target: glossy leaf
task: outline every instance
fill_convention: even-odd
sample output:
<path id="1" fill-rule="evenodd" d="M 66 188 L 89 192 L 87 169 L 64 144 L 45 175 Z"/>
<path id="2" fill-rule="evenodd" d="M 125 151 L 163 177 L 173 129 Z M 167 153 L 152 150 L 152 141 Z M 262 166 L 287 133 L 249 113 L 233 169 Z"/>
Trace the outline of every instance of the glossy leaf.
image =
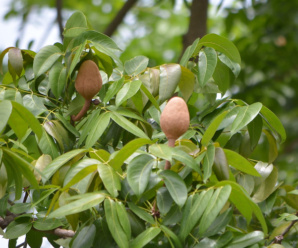
<path id="1" fill-rule="evenodd" d="M 224 152 L 222 148 L 220 147 L 216 147 L 215 150 L 215 154 L 214 161 L 213 170 L 216 176 L 219 181 L 224 180 L 228 180 L 229 178 L 229 166 L 228 161 Z"/>
<path id="2" fill-rule="evenodd" d="M 241 60 L 239 52 L 236 46 L 229 40 L 221 36 L 214 34 L 208 34 L 201 38 L 197 46 L 196 51 L 197 51 L 203 46 L 207 47 L 211 47 L 218 51 L 223 53 L 231 59 L 239 64 L 241 64 Z"/>
<path id="3" fill-rule="evenodd" d="M 126 233 L 121 225 L 119 217 L 117 213 L 117 209 L 116 204 L 113 200 L 107 198 L 104 202 L 104 207 L 107 223 L 110 231 L 114 239 L 120 248 L 128 248 L 129 246 L 129 241 L 127 237 Z"/>
<path id="4" fill-rule="evenodd" d="M 119 172 L 120 168 L 126 159 L 130 157 L 136 150 L 145 145 L 154 143 L 151 140 L 143 138 L 138 138 L 133 140 L 128 143 L 117 152 L 115 156 L 111 159 L 110 163 L 117 172 L 118 170 Z"/>
<path id="5" fill-rule="evenodd" d="M 88 151 L 84 149 L 75 149 L 60 156 L 55 159 L 45 168 L 43 172 L 42 179 L 44 183 L 61 167 L 67 162 L 76 156 L 82 153 Z"/>
<path id="6" fill-rule="evenodd" d="M 228 67 L 223 63 L 219 60 L 218 59 L 215 70 L 213 74 L 213 78 L 215 82 L 223 96 L 229 88 L 231 83 L 233 80 L 234 79 L 233 76 L 230 71 L 229 67 Z"/>
<path id="7" fill-rule="evenodd" d="M 43 47 L 36 55 L 34 59 L 33 65 L 33 69 L 35 76 L 36 77 L 37 77 L 49 70 L 53 65 L 60 57 L 62 54 L 60 49 L 56 46 L 52 45 L 48 45 L 48 46 Z"/>
<path id="8" fill-rule="evenodd" d="M 239 170 L 248 174 L 251 175 L 255 176 L 260 177 L 260 175 L 250 162 L 240 155 L 232 150 L 224 149 L 224 152 L 228 161 L 229 165 L 230 165 L 238 170 Z"/>
<path id="9" fill-rule="evenodd" d="M 111 166 L 103 164 L 98 164 L 97 169 L 100 176 L 106 189 L 113 197 L 117 197 L 118 195 L 118 191 L 121 190 L 121 185 L 119 177 Z"/>
<path id="10" fill-rule="evenodd" d="M 213 144 L 209 144 L 207 148 L 206 155 L 204 156 L 203 167 L 204 176 L 203 177 L 204 182 L 206 182 L 208 180 L 212 173 L 212 169 L 214 161 L 215 155 L 215 148 Z"/>
<path id="11" fill-rule="evenodd" d="M 130 247 L 133 248 L 141 248 L 145 246 L 147 244 L 158 235 L 161 231 L 161 229 L 157 227 L 150 227 L 140 234 L 130 243 Z"/>
<path id="12" fill-rule="evenodd" d="M 190 195 L 188 198 L 183 210 L 183 214 L 179 233 L 179 237 L 181 241 L 184 241 L 189 234 L 192 230 L 197 224 L 199 220 L 208 206 L 208 204 L 212 196 L 214 191 L 211 189 L 207 191 L 203 191 L 194 195 Z"/>
<path id="13" fill-rule="evenodd" d="M 127 170 L 127 179 L 129 184 L 131 188 L 137 196 L 138 196 L 142 195 L 146 188 L 149 181 L 149 179 L 153 165 L 154 162 L 153 157 L 146 154 L 142 154 L 134 158 L 129 164 Z"/>
<path id="14" fill-rule="evenodd" d="M 152 216 L 148 213 L 134 204 L 135 203 L 129 202 L 128 201 L 128 205 L 131 211 L 135 214 L 141 219 L 153 225 L 155 224 L 155 222 Z"/>
<path id="15" fill-rule="evenodd" d="M 101 136 L 104 132 L 109 124 L 110 120 L 111 114 L 110 112 L 105 112 L 102 114 L 97 116 L 96 120 L 93 121 L 94 124 L 91 128 L 87 137 L 85 145 L 87 149 L 88 148 L 92 147 Z"/>
<path id="16" fill-rule="evenodd" d="M 161 103 L 173 96 L 174 93 L 177 87 L 180 80 L 181 74 L 181 68 L 179 64 L 168 64 L 160 66 L 160 74 L 159 93 L 159 99 L 160 103 Z"/>
<path id="17" fill-rule="evenodd" d="M 156 193 L 156 199 L 158 210 L 159 210 L 161 214 L 166 215 L 171 208 L 173 201 L 169 192 L 166 187 L 162 187 L 158 189 Z"/>
<path id="18" fill-rule="evenodd" d="M 262 132 L 263 124 L 262 119 L 260 115 L 257 115 L 247 126 L 250 138 L 250 142 L 251 150 L 255 150 L 254 149 L 257 145 L 261 136 Z"/>
<path id="19" fill-rule="evenodd" d="M 246 234 L 239 235 L 233 239 L 233 241 L 226 247 L 229 248 L 240 248 L 247 247 L 247 246 L 255 244 L 263 240 L 264 240 L 264 233 L 260 231 L 256 231 Z"/>
<path id="20" fill-rule="evenodd" d="M 59 62 L 55 64 L 54 64 L 49 73 L 49 81 L 51 90 L 56 97 L 57 98 L 59 98 L 61 95 L 63 91 L 66 84 L 67 74 L 66 68 L 60 63 Z"/>
<path id="21" fill-rule="evenodd" d="M 8 122 L 10 116 L 12 112 L 12 106 L 10 102 L 11 101 L 1 101 L 0 104 L 0 120 L 1 118 L 0 127 L 0 134 L 6 126 Z"/>
<path id="22" fill-rule="evenodd" d="M 187 189 L 185 183 L 179 175 L 173 171 L 169 170 L 165 170 L 161 172 L 160 171 L 159 175 L 164 181 L 167 188 L 171 196 L 176 203 L 179 207 L 183 207 L 187 198 Z"/>
<path id="23" fill-rule="evenodd" d="M 124 129 L 138 137 L 148 139 L 148 136 L 139 128 L 131 122 L 124 117 L 116 113 L 111 113 L 111 118 L 120 126 Z"/>
<path id="24" fill-rule="evenodd" d="M 105 195 L 104 195 L 100 193 L 85 193 L 87 194 L 79 195 L 78 199 L 71 202 L 58 208 L 49 215 L 49 218 L 57 218 L 64 217 L 67 215 L 78 213 L 91 208 L 101 203 L 105 199 Z"/>
<path id="25" fill-rule="evenodd" d="M 87 22 L 85 15 L 81 12 L 79 11 L 74 12 L 67 21 L 65 25 L 65 29 L 63 33 L 63 36 L 66 37 L 74 37 L 87 30 L 88 29 Z"/>
<path id="26" fill-rule="evenodd" d="M 203 136 L 201 140 L 201 142 L 202 146 L 207 147 L 209 143 L 213 137 L 217 129 L 224 118 L 227 114 L 228 112 L 226 111 L 222 113 L 214 118 L 211 123 L 208 127 Z"/>
<path id="27" fill-rule="evenodd" d="M 275 114 L 270 110 L 267 107 L 263 106 L 262 107 L 261 111 L 260 111 L 263 118 L 272 130 L 278 133 L 281 138 L 281 142 L 284 142 L 286 138 L 286 133 L 284 128 L 281 122 Z"/>
<path id="28" fill-rule="evenodd" d="M 241 109 L 238 113 L 234 121 L 233 122 L 231 129 L 231 133 L 233 134 L 240 130 L 248 124 L 257 116 L 260 111 L 262 107 L 262 104 L 260 103 L 255 103 L 253 104 L 248 106 L 240 107 Z"/>
<path id="29" fill-rule="evenodd" d="M 215 70 L 217 62 L 217 56 L 216 52 L 213 48 L 209 47 L 205 47 L 207 48 L 202 49 L 199 54 L 198 69 L 198 80 L 201 87 L 204 87 L 207 82 L 212 76 Z"/>
<path id="30" fill-rule="evenodd" d="M 222 209 L 229 198 L 232 189 L 231 186 L 227 185 L 222 188 L 217 188 L 209 201 L 208 206 L 203 215 L 199 225 L 199 235 L 203 235 L 206 230 L 208 229 L 219 213 Z"/>
<path id="31" fill-rule="evenodd" d="M 147 57 L 143 56 L 137 56 L 125 62 L 124 67 L 125 70 L 128 75 L 137 75 L 139 74 L 146 69 L 148 64 L 149 60 Z"/>

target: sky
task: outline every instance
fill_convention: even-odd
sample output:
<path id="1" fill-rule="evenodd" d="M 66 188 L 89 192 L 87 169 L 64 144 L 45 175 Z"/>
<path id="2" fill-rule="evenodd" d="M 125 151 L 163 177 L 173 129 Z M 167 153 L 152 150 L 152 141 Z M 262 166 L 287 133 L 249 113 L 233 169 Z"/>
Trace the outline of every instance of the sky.
<path id="1" fill-rule="evenodd" d="M 11 0 L 1 0 L 0 17 L 0 51 L 1 51 L 8 47 L 15 46 L 16 40 L 19 38 L 21 38 L 18 47 L 22 49 L 28 49 L 28 44 L 33 40 L 34 42 L 31 48 L 32 50 L 37 51 L 42 47 L 46 45 L 51 45 L 60 40 L 58 26 L 53 24 L 56 17 L 56 12 L 52 9 L 45 9 L 40 13 L 33 13 L 31 19 L 35 21 L 29 21 L 26 25 L 22 37 L 18 37 L 20 36 L 19 28 L 21 23 L 21 19 L 17 18 L 9 19 L 8 21 L 3 19 L 9 8 L 8 5 Z M 0 234 L 0 247 L 8 247 L 8 240 L 4 239 Z M 43 248 L 48 248 L 52 247 L 48 242 L 44 241 L 42 247 Z M 222 0 L 211 0 L 211 3 L 216 5 Z M 223 5 L 228 5 L 233 0 L 225 0 Z M 24 241 L 24 237 L 20 237 L 18 244 L 22 243 Z"/>

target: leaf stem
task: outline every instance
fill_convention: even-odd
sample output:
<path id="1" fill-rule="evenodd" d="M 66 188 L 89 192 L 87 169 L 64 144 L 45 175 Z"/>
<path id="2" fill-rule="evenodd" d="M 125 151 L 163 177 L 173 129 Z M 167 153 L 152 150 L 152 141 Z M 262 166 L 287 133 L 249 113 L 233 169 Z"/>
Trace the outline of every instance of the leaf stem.
<path id="1" fill-rule="evenodd" d="M 76 116 L 74 114 L 71 118 L 71 122 L 73 126 L 76 120 L 77 121 L 78 121 L 86 114 L 90 107 L 92 100 L 85 100 L 85 102 L 81 110 Z"/>

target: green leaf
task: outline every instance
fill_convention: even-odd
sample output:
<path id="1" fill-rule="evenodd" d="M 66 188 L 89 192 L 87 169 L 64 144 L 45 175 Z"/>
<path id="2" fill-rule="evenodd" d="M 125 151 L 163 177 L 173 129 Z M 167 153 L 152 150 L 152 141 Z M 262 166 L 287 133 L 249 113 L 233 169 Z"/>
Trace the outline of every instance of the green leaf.
<path id="1" fill-rule="evenodd" d="M 63 91 L 66 84 L 67 74 L 66 68 L 59 62 L 57 63 L 55 63 L 53 67 L 51 69 L 49 73 L 49 81 L 51 90 L 57 99 L 58 98 L 61 96 L 61 95 Z"/>
<path id="2" fill-rule="evenodd" d="M 153 157 L 149 155 L 145 154 L 141 154 L 133 159 L 129 164 L 127 168 L 127 179 L 129 184 L 131 188 L 137 196 L 138 196 L 142 195 L 146 188 L 149 181 L 149 179 L 153 165 L 154 161 Z"/>
<path id="3" fill-rule="evenodd" d="M 272 130 L 278 133 L 281 138 L 281 139 L 282 144 L 285 140 L 286 138 L 286 133 L 284 128 L 281 122 L 278 118 L 273 112 L 263 105 L 261 111 L 260 111 L 263 118 Z"/>
<path id="4" fill-rule="evenodd" d="M 218 188 L 214 193 L 209 201 L 208 206 L 205 211 L 200 222 L 199 227 L 199 235 L 203 235 L 204 233 L 210 226 L 224 206 L 229 198 L 232 189 L 230 185 L 226 185 L 222 188 Z"/>
<path id="5" fill-rule="evenodd" d="M 253 105 L 240 107 L 241 108 L 233 122 L 231 129 L 231 133 L 233 134 L 237 132 L 247 125 L 248 124 L 257 116 L 260 111 L 262 107 L 262 104 L 260 103 L 254 103 Z"/>
<path id="6" fill-rule="evenodd" d="M 181 76 L 180 81 L 178 85 L 182 95 L 182 96 L 186 103 L 191 96 L 194 90 L 195 83 L 196 79 L 194 73 L 185 67 L 181 66 Z"/>
<path id="7" fill-rule="evenodd" d="M 26 241 L 29 246 L 29 247 L 34 248 L 40 248 L 42 246 L 43 238 L 43 233 L 41 232 L 39 232 L 33 229 L 31 229 L 26 235 Z"/>
<path id="8" fill-rule="evenodd" d="M 215 70 L 213 76 L 215 83 L 222 94 L 223 96 L 229 88 L 234 78 L 233 77 L 229 68 L 230 67 L 228 67 L 218 59 Z"/>
<path id="9" fill-rule="evenodd" d="M 77 11 L 71 15 L 67 21 L 65 25 L 65 29 L 63 33 L 63 36 L 66 37 L 74 37 L 80 34 L 88 29 L 87 22 L 85 15 L 81 12 L 79 11 Z"/>
<path id="10" fill-rule="evenodd" d="M 155 222 L 152 216 L 148 213 L 134 204 L 133 202 L 128 202 L 128 205 L 131 211 L 135 214 L 141 219 L 153 225 L 155 225 Z"/>
<path id="11" fill-rule="evenodd" d="M 213 48 L 207 47 L 203 49 L 202 49 L 199 54 L 198 69 L 198 80 L 201 87 L 204 87 L 207 82 L 212 76 L 215 70 L 217 63 L 217 55 L 216 51 Z"/>
<path id="12" fill-rule="evenodd" d="M 164 181 L 167 188 L 171 196 L 176 203 L 179 207 L 183 207 L 187 198 L 187 189 L 185 183 L 182 179 L 176 172 L 169 170 L 165 170 L 161 172 L 160 171 L 159 175 Z"/>
<path id="13" fill-rule="evenodd" d="M 161 231 L 162 230 L 158 227 L 150 227 L 140 234 L 130 243 L 130 247 L 133 248 L 141 248 L 145 246 L 147 244 L 158 235 Z"/>
<path id="14" fill-rule="evenodd" d="M 124 129 L 136 136 L 142 138 L 148 139 L 148 136 L 139 128 L 124 117 L 123 116 L 116 113 L 111 113 L 111 118 L 120 126 Z"/>
<path id="15" fill-rule="evenodd" d="M 71 63 L 67 68 L 67 78 L 71 75 L 76 66 L 80 60 L 81 55 L 87 43 L 87 41 L 84 41 L 78 46 L 73 49 L 70 57 L 72 58 Z"/>
<path id="16" fill-rule="evenodd" d="M 101 136 L 104 132 L 109 124 L 110 120 L 111 114 L 110 112 L 105 112 L 104 114 L 98 115 L 94 121 L 92 120 L 93 124 L 95 121 L 95 124 L 91 126 L 91 128 L 87 137 L 85 145 L 87 149 L 88 148 L 92 147 Z M 88 127 L 89 129 L 89 126 Z"/>
<path id="17" fill-rule="evenodd" d="M 43 172 L 42 179 L 44 183 L 60 168 L 67 162 L 76 156 L 84 152 L 88 152 L 87 151 L 86 149 L 75 149 L 62 155 L 53 160 L 44 170 Z"/>
<path id="18" fill-rule="evenodd" d="M 15 239 L 19 237 L 24 235 L 29 232 L 32 226 L 32 223 L 30 222 L 30 218 L 21 218 L 12 222 L 7 226 L 4 238 L 9 239 Z"/>
<path id="19" fill-rule="evenodd" d="M 93 242 L 96 235 L 96 228 L 94 224 L 91 224 L 93 225 L 83 227 L 78 233 L 77 235 L 77 232 L 72 242 L 71 248 L 80 248 L 85 247 L 83 248 L 88 248 L 92 247 Z"/>
<path id="20" fill-rule="evenodd" d="M 21 51 L 19 48 L 10 48 L 8 52 L 8 61 L 11 66 L 17 75 L 20 77 L 23 69 L 23 59 Z"/>
<path id="21" fill-rule="evenodd" d="M 161 214 L 166 215 L 171 208 L 172 206 L 173 200 L 170 195 L 169 192 L 166 187 L 162 187 L 158 189 L 156 193 L 156 199 L 158 210 L 159 210 Z"/>
<path id="22" fill-rule="evenodd" d="M 165 144 L 154 144 L 150 146 L 149 149 L 150 154 L 151 154 L 157 157 L 162 158 L 166 160 L 167 160 L 171 161 L 172 157 L 172 148 Z"/>
<path id="23" fill-rule="evenodd" d="M 262 119 L 260 115 L 257 115 L 247 126 L 250 138 L 250 142 L 251 150 L 255 150 L 254 149 L 257 145 L 261 136 L 262 132 L 263 124 Z"/>
<path id="24" fill-rule="evenodd" d="M 277 145 L 276 140 L 272 134 L 268 130 L 264 129 L 263 131 L 265 134 L 267 138 L 269 145 L 268 164 L 269 162 L 269 164 L 273 162 L 274 162 L 278 155 L 278 149 Z"/>
<path id="25" fill-rule="evenodd" d="M 224 53 L 218 54 L 218 57 L 220 61 L 228 67 L 229 67 L 232 72 L 233 72 L 234 76 L 234 77 L 238 77 L 239 74 L 241 70 L 241 67 L 239 63 L 233 61 L 228 57 L 224 54 L 222 54 Z"/>
<path id="26" fill-rule="evenodd" d="M 109 87 L 104 97 L 103 102 L 106 103 L 121 89 L 124 83 L 124 77 L 123 77 L 117 81 L 114 81 Z"/>
<path id="27" fill-rule="evenodd" d="M 121 185 L 119 177 L 111 166 L 103 164 L 98 164 L 97 169 L 100 176 L 106 189 L 113 197 L 117 197 L 118 195 L 118 191 L 122 190 L 121 189 Z"/>
<path id="28" fill-rule="evenodd" d="M 175 247 L 180 248 L 182 248 L 183 247 L 181 242 L 175 233 L 170 229 L 163 225 L 160 225 L 161 230 L 165 233 L 165 235 L 168 239 L 170 238 L 174 241 L 175 245 Z"/>
<path id="29" fill-rule="evenodd" d="M 211 145 L 208 145 L 206 155 L 204 157 L 203 165 L 203 169 L 204 175 L 203 180 L 206 184 L 207 179 L 208 180 L 212 173 L 212 169 L 214 161 L 215 155 L 215 148 L 213 144 L 209 144 Z"/>
<path id="30" fill-rule="evenodd" d="M 142 84 L 143 83 L 139 80 L 134 80 L 136 81 L 130 81 L 124 84 L 124 85 L 121 90 L 117 93 L 116 100 L 116 106 L 120 106 L 121 104 L 135 95 L 139 90 Z"/>
<path id="31" fill-rule="evenodd" d="M 26 122 L 37 136 L 40 139 L 42 135 L 42 129 L 41 125 L 37 119 L 33 116 L 33 114 L 20 104 L 12 101 L 11 103 L 13 107 L 13 113 L 17 114 L 22 120 Z"/>
<path id="32" fill-rule="evenodd" d="M 129 142 L 117 152 L 115 156 L 111 159 L 110 163 L 116 171 L 119 171 L 121 167 L 125 160 L 131 156 L 137 149 L 145 145 L 149 144 L 153 144 L 153 141 L 143 138 L 138 138 Z"/>
<path id="33" fill-rule="evenodd" d="M 193 43 L 192 45 L 188 46 L 183 55 L 180 61 L 181 66 L 186 66 L 189 59 L 195 55 L 194 53 L 199 42 L 200 38 L 197 38 Z"/>
<path id="34" fill-rule="evenodd" d="M 238 62 L 236 63 L 241 64 L 241 58 L 238 50 L 236 46 L 229 40 L 221 36 L 214 34 L 208 34 L 201 38 L 196 48 L 196 51 L 201 50 L 199 49 L 203 46 L 207 47 L 211 47 L 218 51 L 223 53 L 233 61 Z"/>
<path id="35" fill-rule="evenodd" d="M 81 136 L 80 135 L 80 134 L 75 127 L 71 125 L 69 121 L 64 118 L 63 116 L 58 113 L 55 113 L 55 115 L 59 121 L 63 124 L 64 127 L 74 135 L 77 137 Z"/>
<path id="36" fill-rule="evenodd" d="M 210 189 L 206 191 L 202 191 L 200 194 L 198 193 L 189 196 L 183 210 L 183 215 L 180 228 L 179 235 L 180 240 L 184 241 L 186 238 L 197 224 L 200 218 L 208 206 L 209 201 L 213 194 L 213 189 Z"/>
<path id="37" fill-rule="evenodd" d="M 214 160 L 213 170 L 216 176 L 219 181 L 224 180 L 228 180 L 229 178 L 229 165 L 225 154 L 222 148 L 220 147 L 216 147 L 215 151 L 215 155 Z"/>
<path id="38" fill-rule="evenodd" d="M 226 112 L 223 112 L 219 115 L 214 118 L 211 123 L 208 127 L 203 136 L 201 140 L 201 142 L 202 146 L 207 147 L 212 138 L 217 130 L 217 129 L 224 118 L 228 112 L 229 111 L 224 111 Z"/>
<path id="39" fill-rule="evenodd" d="M 229 185 L 233 188 L 232 189 L 229 200 L 233 203 L 242 215 L 246 218 L 248 223 L 250 222 L 252 217 L 253 212 L 261 224 L 265 237 L 267 234 L 268 230 L 265 219 L 258 205 L 252 201 L 252 200 L 245 190 L 238 184 L 236 182 L 230 181 L 222 181 L 214 185 L 217 187 L 222 186 Z"/>
<path id="40" fill-rule="evenodd" d="M 48 111 L 44 104 L 44 99 L 35 95 L 31 94 L 26 94 L 23 98 L 23 103 L 24 107 L 25 107 L 35 116 L 41 115 L 42 114 L 47 111 Z"/>
<path id="41" fill-rule="evenodd" d="M 225 149 L 223 149 L 229 164 L 230 165 L 237 169 L 250 175 L 260 177 L 260 175 L 250 162 L 246 159 L 237 153 L 231 150 Z"/>
<path id="42" fill-rule="evenodd" d="M 160 103 L 165 102 L 163 101 L 167 100 L 172 97 L 180 81 L 181 73 L 181 68 L 179 64 L 168 64 L 160 66 L 160 73 L 159 94 L 159 99 Z"/>
<path id="43" fill-rule="evenodd" d="M 106 199 L 104 202 L 104 207 L 107 223 L 110 231 L 114 239 L 120 248 L 128 248 L 129 246 L 129 241 L 126 234 L 121 225 L 119 217 L 117 213 L 117 209 L 116 205 L 114 201 L 110 199 Z"/>
<path id="44" fill-rule="evenodd" d="M 250 245 L 252 245 L 264 240 L 264 233 L 260 231 L 253 231 L 253 232 L 246 234 L 241 234 L 235 237 L 231 243 L 226 247 L 228 248 L 240 248 L 247 247 Z"/>
<path id="45" fill-rule="evenodd" d="M 137 75 L 139 74 L 147 68 L 149 60 L 147 57 L 143 56 L 137 56 L 125 62 L 124 66 L 125 72 L 129 75 Z"/>
<path id="46" fill-rule="evenodd" d="M 105 195 L 104 195 L 100 193 L 85 193 L 87 194 L 79 195 L 79 199 L 78 199 L 60 207 L 51 213 L 50 212 L 49 218 L 57 218 L 64 217 L 67 215 L 69 215 L 81 212 L 85 210 L 87 210 L 99 204 L 105 199 Z"/>
<path id="47" fill-rule="evenodd" d="M 38 144 L 39 147 L 43 154 L 47 154 L 51 156 L 54 159 L 59 156 L 58 149 L 52 138 L 43 130 L 42 136 Z"/>
<path id="48" fill-rule="evenodd" d="M 43 231 L 53 230 L 54 229 L 58 227 L 63 226 L 63 224 L 60 220 L 56 219 L 48 218 L 37 218 L 33 223 L 33 227 L 38 230 Z"/>
<path id="49" fill-rule="evenodd" d="M 31 206 L 31 203 L 15 203 L 14 205 L 10 207 L 9 211 L 15 214 L 22 214 L 30 210 Z"/>
<path id="50" fill-rule="evenodd" d="M 85 158 L 72 165 L 70 169 L 67 172 L 64 179 L 63 183 L 63 187 L 62 191 L 63 191 L 82 180 L 84 178 L 91 173 L 97 170 L 97 166 L 100 162 L 99 161 L 95 159 Z"/>
<path id="51" fill-rule="evenodd" d="M 33 170 L 34 167 L 24 159 L 17 154 L 16 152 L 12 152 L 12 151 L 8 149 L 3 147 L 2 149 L 4 153 L 4 156 L 8 156 L 9 157 L 11 161 L 13 161 L 15 167 L 17 167 L 19 171 L 20 170 L 23 175 L 30 183 L 32 187 L 33 188 L 37 189 L 39 187 L 38 184 L 38 183 L 34 175 Z"/>
<path id="52" fill-rule="evenodd" d="M 150 101 L 154 106 L 154 107 L 160 111 L 159 105 L 155 98 L 153 96 L 150 92 L 146 87 L 146 85 L 145 87 L 143 83 L 140 88 L 145 95 L 147 96 Z"/>
<path id="53" fill-rule="evenodd" d="M 132 239 L 131 238 L 131 227 L 128 215 L 125 207 L 122 202 L 116 202 L 116 208 L 119 221 L 123 229 L 126 234 L 128 240 Z"/>
<path id="54" fill-rule="evenodd" d="M 3 59 L 6 54 L 7 53 L 8 53 L 10 49 L 15 48 L 13 47 L 9 47 L 5 49 L 1 52 L 0 57 L 0 74 L 3 74 L 3 68 L 2 70 L 3 64 Z"/>
<path id="55" fill-rule="evenodd" d="M 179 149 L 178 147 L 173 148 L 175 149 L 171 149 L 172 151 L 172 158 L 176 159 L 177 160 L 182 162 L 182 163 L 196 171 L 196 172 L 200 174 L 201 173 L 200 169 L 198 165 L 194 159 L 194 158 L 184 151 Z"/>
<path id="56" fill-rule="evenodd" d="M 60 57 L 62 54 L 60 49 L 56 46 L 52 45 L 48 45 L 48 46 L 43 47 L 36 55 L 34 59 L 33 66 L 33 70 L 36 78 L 50 69 L 53 65 Z"/>
<path id="57" fill-rule="evenodd" d="M 10 101 L 5 100 L 0 102 L 0 120 L 1 118 L 0 127 L 0 134 L 6 126 L 8 122 L 10 116 L 12 112 L 12 106 L 10 102 Z"/>

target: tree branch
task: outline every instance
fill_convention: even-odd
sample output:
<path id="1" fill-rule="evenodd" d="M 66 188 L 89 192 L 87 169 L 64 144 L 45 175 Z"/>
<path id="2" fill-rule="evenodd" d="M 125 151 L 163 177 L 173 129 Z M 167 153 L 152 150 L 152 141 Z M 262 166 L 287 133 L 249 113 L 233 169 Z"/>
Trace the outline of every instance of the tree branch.
<path id="1" fill-rule="evenodd" d="M 59 28 L 59 33 L 62 41 L 63 39 L 63 27 L 62 12 L 62 0 L 56 0 L 56 4 L 57 16 L 57 21 Z"/>
<path id="2" fill-rule="evenodd" d="M 112 35 L 116 30 L 118 27 L 122 22 L 125 16 L 128 12 L 134 5 L 137 1 L 138 0 L 127 0 L 123 6 L 119 11 L 113 20 L 109 25 L 104 32 L 107 36 L 112 36 Z"/>
<path id="3" fill-rule="evenodd" d="M 51 233 L 58 236 L 62 238 L 67 238 L 72 237 L 76 234 L 75 233 L 73 230 L 69 230 L 60 228 L 56 228 L 52 230 L 43 231 L 35 229 L 34 230 L 41 232 Z M 19 215 L 14 214 L 8 211 L 6 214 L 5 218 L 0 217 L 0 226 L 3 230 L 4 229 Z"/>
<path id="4" fill-rule="evenodd" d="M 190 10 L 190 19 L 188 31 L 183 37 L 183 49 L 181 55 L 182 56 L 187 47 L 193 43 L 198 37 L 201 37 L 205 35 L 207 31 L 207 16 L 208 4 L 208 0 L 193 0 Z"/>

